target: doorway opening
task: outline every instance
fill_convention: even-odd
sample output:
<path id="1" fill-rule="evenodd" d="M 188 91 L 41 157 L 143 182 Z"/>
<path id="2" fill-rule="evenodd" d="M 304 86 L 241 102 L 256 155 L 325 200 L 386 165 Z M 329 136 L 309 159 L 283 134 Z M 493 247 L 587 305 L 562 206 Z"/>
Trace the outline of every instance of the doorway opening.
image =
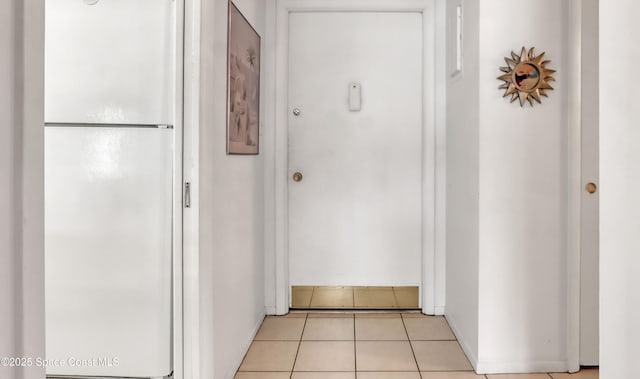
<path id="1" fill-rule="evenodd" d="M 395 293 L 410 294 L 411 302 L 400 302 L 409 309 L 421 309 L 428 314 L 440 314 L 444 307 L 436 307 L 436 261 L 445 251 L 435 240 L 445 236 L 436 233 L 437 196 L 443 196 L 444 185 L 436 187 L 438 171 L 436 164 L 436 66 L 442 68 L 444 64 L 435 58 L 435 4 L 429 0 L 422 3 L 400 1 L 370 5 L 350 1 L 321 6 L 305 2 L 278 2 L 276 8 L 277 35 L 275 44 L 276 64 L 273 69 L 286 77 L 274 84 L 276 91 L 275 137 L 276 173 L 275 177 L 276 263 L 276 314 L 285 314 L 292 307 L 312 307 L 313 294 L 337 294 L 354 303 L 333 303 L 356 308 L 356 291 L 359 303 L 384 304 L 383 297 L 395 300 L 380 308 L 396 309 L 400 307 Z M 399 36 L 380 32 L 376 26 L 382 23 L 397 25 Z M 411 48 L 398 51 L 397 37 L 407 41 Z M 367 302 L 361 299 L 372 294 L 382 295 Z M 317 30 L 308 25 L 325 25 Z"/>
<path id="2" fill-rule="evenodd" d="M 422 65 L 422 16 L 414 12 L 300 12 L 289 16 L 289 71 L 288 166 L 292 173 L 288 188 L 290 281 L 294 288 L 319 284 L 312 292 L 310 304 L 321 306 L 368 307 L 374 304 L 383 307 L 397 307 L 394 287 L 412 286 L 417 290 L 421 278 L 422 212 L 422 116 L 423 112 Z M 325 25 L 332 25 L 333 33 L 318 33 Z M 381 23 L 393 28 L 393 34 L 378 27 Z"/>

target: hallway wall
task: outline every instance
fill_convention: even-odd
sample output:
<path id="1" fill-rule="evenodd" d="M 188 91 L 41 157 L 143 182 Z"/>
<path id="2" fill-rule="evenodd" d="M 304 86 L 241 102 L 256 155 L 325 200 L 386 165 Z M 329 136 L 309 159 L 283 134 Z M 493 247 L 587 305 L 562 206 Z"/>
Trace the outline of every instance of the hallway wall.
<path id="1" fill-rule="evenodd" d="M 483 372 L 546 371 L 565 369 L 566 351 L 566 288 L 568 161 L 568 154 L 567 67 L 568 35 L 567 1 L 539 0 L 533 8 L 528 1 L 484 0 L 480 2 L 480 94 L 479 141 L 480 201 L 479 260 L 479 343 L 478 370 Z M 521 46 L 536 47 L 536 55 L 546 51 L 545 59 L 551 60 L 549 67 L 557 71 L 549 96 L 533 107 L 510 104 L 497 87 L 501 82 L 495 78 L 502 73 L 497 68 L 505 65 L 504 58 L 514 49 L 519 55 Z M 514 19 L 524 8 L 526 17 Z"/>
<path id="2" fill-rule="evenodd" d="M 600 123 L 600 194 L 601 198 L 600 241 L 600 347 L 601 379 L 637 378 L 637 360 L 640 355 L 640 275 L 640 240 L 638 236 L 640 229 L 640 198 L 637 191 L 640 186 L 640 171 L 637 166 L 640 161 L 638 118 L 640 114 L 635 95 L 637 85 L 633 77 L 640 59 L 640 49 L 636 39 L 640 32 L 640 3 L 633 0 L 608 0 L 600 2 Z"/>
<path id="3" fill-rule="evenodd" d="M 479 146 L 478 142 L 479 92 L 478 72 L 479 68 L 479 43 L 478 39 L 479 19 L 479 3 L 475 1 L 465 3 L 463 22 L 464 37 L 463 50 L 463 72 L 451 76 L 455 69 L 452 62 L 456 59 L 456 29 L 457 7 L 463 0 L 447 1 L 447 45 L 449 62 L 447 72 L 447 121 L 446 125 L 447 141 L 446 152 L 447 156 L 446 233 L 446 317 L 471 361 L 476 363 L 478 355 L 478 328 L 479 212 L 478 190 L 479 184 Z"/>
<path id="4" fill-rule="evenodd" d="M 18 310 L 20 290 L 17 268 L 20 258 L 16 251 L 17 239 L 14 231 L 19 228 L 17 209 L 17 201 L 20 194 L 15 182 L 19 169 L 17 160 L 20 150 L 13 146 L 19 146 L 16 134 L 18 130 L 15 124 L 13 108 L 14 88 L 14 65 L 12 54 L 1 54 L 0 59 L 0 133 L 0 178 L 4 178 L 0 183 L 0 252 L 0 301 L 8 311 L 0 312 L 0 356 L 18 356 L 19 351 L 17 346 L 20 316 Z M 13 18 L 13 3 L 9 1 L 0 3 L 0 52 L 14 51 L 15 37 Z M 17 377 L 17 370 L 10 367 L 2 367 L 2 376 Z"/>
<path id="5" fill-rule="evenodd" d="M 263 155 L 253 156 L 226 155 L 226 138 L 227 0 L 202 1 L 200 93 L 200 157 L 199 161 L 200 239 L 200 378 L 228 379 L 232 378 L 264 316 L 264 216 Z M 265 20 L 265 2 L 261 0 L 236 0 L 234 2 L 264 40 Z"/>
<path id="6" fill-rule="evenodd" d="M 448 96 L 447 174 L 448 178 L 447 315 L 478 371 L 482 373 L 519 372 L 564 370 L 566 366 L 566 293 L 567 207 L 567 80 L 567 2 L 542 0 L 532 7 L 526 1 L 482 0 L 478 4 L 464 2 L 464 64 L 462 76 L 449 79 Z M 499 67 L 505 65 L 504 59 L 512 50 L 519 54 L 522 46 L 535 47 L 537 54 L 545 51 L 558 81 L 550 83 L 556 88 L 539 105 L 522 107 L 502 97 Z M 526 7 L 526 17 L 513 20 Z M 468 45 L 477 45 L 477 49 L 470 49 Z"/>

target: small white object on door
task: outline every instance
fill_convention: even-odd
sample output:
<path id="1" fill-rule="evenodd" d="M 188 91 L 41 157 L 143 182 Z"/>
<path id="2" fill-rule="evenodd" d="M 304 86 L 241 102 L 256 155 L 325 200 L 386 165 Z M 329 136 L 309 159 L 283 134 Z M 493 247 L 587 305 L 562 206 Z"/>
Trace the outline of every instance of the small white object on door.
<path id="1" fill-rule="evenodd" d="M 349 111 L 355 112 L 361 110 L 361 84 L 356 82 L 349 83 Z"/>

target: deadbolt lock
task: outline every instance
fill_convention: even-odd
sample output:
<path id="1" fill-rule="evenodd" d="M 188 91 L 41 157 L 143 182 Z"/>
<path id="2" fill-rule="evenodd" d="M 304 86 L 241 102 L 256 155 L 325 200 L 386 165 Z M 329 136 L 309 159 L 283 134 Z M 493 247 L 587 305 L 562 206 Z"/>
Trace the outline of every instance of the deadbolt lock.
<path id="1" fill-rule="evenodd" d="M 295 182 L 301 182 L 303 178 L 303 177 L 302 173 L 298 172 L 295 172 L 292 177 Z"/>
<path id="2" fill-rule="evenodd" d="M 597 190 L 597 185 L 594 183 L 592 182 L 590 182 L 586 184 L 585 188 L 588 193 L 592 194 L 596 192 Z"/>

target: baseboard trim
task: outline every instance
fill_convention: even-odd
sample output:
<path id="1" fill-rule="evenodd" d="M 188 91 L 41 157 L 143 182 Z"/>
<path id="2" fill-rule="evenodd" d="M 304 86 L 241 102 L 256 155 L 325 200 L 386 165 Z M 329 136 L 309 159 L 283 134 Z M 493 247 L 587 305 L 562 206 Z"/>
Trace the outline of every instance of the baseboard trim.
<path id="1" fill-rule="evenodd" d="M 265 314 L 268 315 L 276 315 L 276 307 L 274 306 L 265 306 Z"/>
<path id="2" fill-rule="evenodd" d="M 435 314 L 435 315 L 439 316 L 443 316 L 445 313 L 445 306 L 437 306 L 434 308 Z"/>
<path id="3" fill-rule="evenodd" d="M 530 373 L 553 372 L 567 372 L 567 361 L 538 361 L 516 362 L 485 362 L 479 361 L 475 367 L 478 374 L 497 374 Z"/>
<path id="4" fill-rule="evenodd" d="M 470 362 L 475 371 L 477 372 L 478 366 L 478 360 L 476 356 L 472 351 L 464 337 L 460 334 L 459 330 L 453 321 L 451 320 L 445 315 L 448 323 L 465 354 L 467 358 Z"/>
<path id="5" fill-rule="evenodd" d="M 464 337 L 460 333 L 454 321 L 447 318 L 447 321 L 464 352 L 477 374 L 514 374 L 558 372 L 568 372 L 568 366 L 566 361 L 537 361 L 515 362 L 496 362 L 478 361 L 478 357 L 473 354 L 471 349 Z"/>
<path id="6" fill-rule="evenodd" d="M 226 374 L 224 378 L 232 379 L 240 367 L 256 335 L 266 316 L 265 314 L 260 314 L 262 315 L 258 315 L 258 320 L 250 332 L 248 337 L 245 341 L 243 350 L 241 350 L 241 354 L 235 359 L 236 364 L 232 366 L 236 368 L 231 372 Z"/>

